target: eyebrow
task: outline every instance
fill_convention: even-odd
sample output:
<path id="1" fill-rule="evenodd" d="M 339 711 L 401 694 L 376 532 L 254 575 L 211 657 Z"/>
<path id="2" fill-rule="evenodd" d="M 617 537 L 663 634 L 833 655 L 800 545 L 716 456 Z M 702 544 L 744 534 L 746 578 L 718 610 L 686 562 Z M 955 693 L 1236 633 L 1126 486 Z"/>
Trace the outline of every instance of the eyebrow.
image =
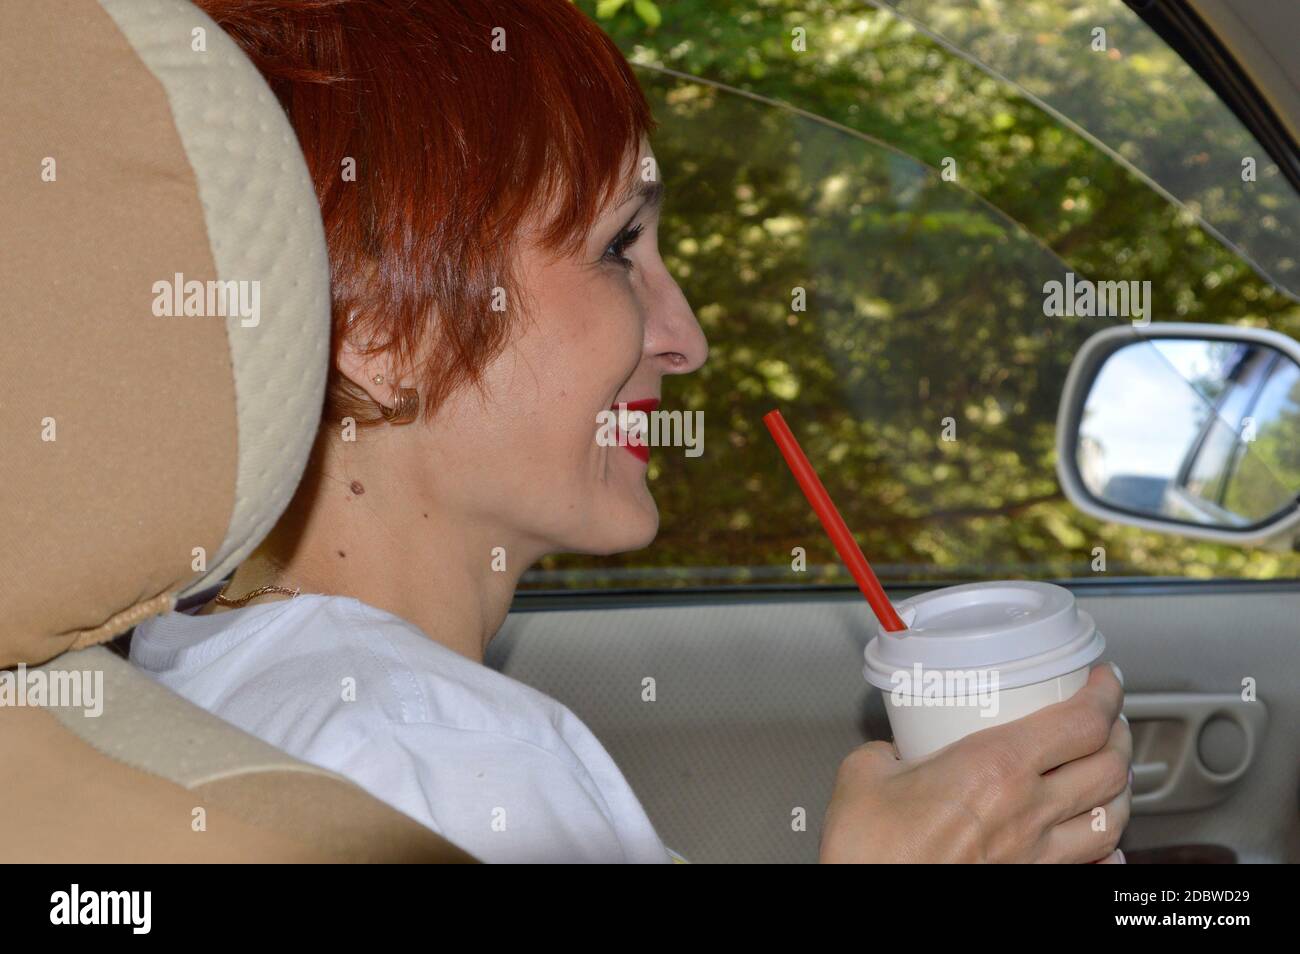
<path id="1" fill-rule="evenodd" d="M 615 207 L 620 208 L 638 197 L 642 199 L 641 206 L 657 207 L 662 204 L 665 192 L 665 187 L 661 181 L 641 183 L 637 186 L 630 189 L 620 198 Z"/>

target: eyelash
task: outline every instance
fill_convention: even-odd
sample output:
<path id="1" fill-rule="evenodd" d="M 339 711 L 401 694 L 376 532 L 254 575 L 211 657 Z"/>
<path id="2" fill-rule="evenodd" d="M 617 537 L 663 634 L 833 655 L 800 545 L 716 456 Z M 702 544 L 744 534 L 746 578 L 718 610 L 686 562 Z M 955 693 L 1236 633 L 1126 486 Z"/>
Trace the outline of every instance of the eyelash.
<path id="1" fill-rule="evenodd" d="M 641 223 L 631 227 L 626 227 L 620 231 L 605 251 L 603 259 L 615 262 L 624 268 L 629 269 L 633 267 L 631 260 L 625 257 L 623 253 L 637 241 L 645 228 Z"/>

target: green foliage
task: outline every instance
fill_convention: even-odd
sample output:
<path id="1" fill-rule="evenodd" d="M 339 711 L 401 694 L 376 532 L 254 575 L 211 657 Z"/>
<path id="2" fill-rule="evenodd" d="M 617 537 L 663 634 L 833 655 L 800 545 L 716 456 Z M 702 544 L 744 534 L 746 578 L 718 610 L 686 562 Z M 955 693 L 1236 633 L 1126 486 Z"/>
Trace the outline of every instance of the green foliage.
<path id="1" fill-rule="evenodd" d="M 631 6 L 637 16 L 644 25 L 652 29 L 659 26 L 662 21 L 662 14 L 657 4 L 652 0 L 631 0 Z M 612 18 L 628 4 L 628 0 L 597 0 L 593 11 L 596 18 L 600 20 L 607 20 Z"/>
<path id="2" fill-rule="evenodd" d="M 1204 544 L 1090 520 L 1063 499 L 1054 473 L 1054 421 L 1065 373 L 1079 345 L 1106 321 L 1044 317 L 1042 286 L 1070 269 L 1087 278 L 1151 281 L 1158 320 L 1236 322 L 1300 333 L 1300 310 L 1190 216 L 1086 137 L 889 12 L 846 0 L 664 0 L 654 18 L 627 16 L 622 2 L 584 3 L 636 63 L 661 125 L 653 142 L 669 189 L 659 243 L 711 340 L 710 362 L 695 375 L 665 381 L 665 406 L 705 410 L 705 454 L 692 460 L 673 448 L 655 449 L 649 476 L 664 519 L 658 541 L 646 551 L 612 559 L 550 559 L 530 585 L 848 580 L 762 426 L 761 414 L 780 405 L 867 553 L 887 580 L 1090 576 L 1096 547 L 1105 547 L 1108 575 L 1297 576 L 1297 556 Z M 975 5 L 992 24 L 979 42 L 998 43 L 997 15 L 1057 17 L 1058 30 L 1018 38 L 1051 66 L 1036 73 L 1035 96 L 1088 87 L 1110 122 L 1137 130 L 1138 147 L 1172 150 L 1209 127 L 1235 149 L 1241 130 L 1222 129 L 1222 106 L 1157 38 L 1127 37 L 1146 87 L 1099 56 L 1061 50 L 1064 42 L 1086 51 L 1089 25 L 1115 15 L 1111 1 L 1089 5 L 1093 19 L 1042 0 L 1021 5 L 953 2 L 935 15 L 958 17 Z M 1222 221 L 1260 230 L 1254 196 L 1235 202 L 1225 186 L 1204 201 Z M 792 548 L 807 550 L 809 573 L 790 571 Z M 1280 464 L 1284 449 L 1265 442 L 1259 454 Z M 791 307 L 798 288 L 806 289 L 807 311 Z M 958 181 L 942 179 L 947 159 Z"/>

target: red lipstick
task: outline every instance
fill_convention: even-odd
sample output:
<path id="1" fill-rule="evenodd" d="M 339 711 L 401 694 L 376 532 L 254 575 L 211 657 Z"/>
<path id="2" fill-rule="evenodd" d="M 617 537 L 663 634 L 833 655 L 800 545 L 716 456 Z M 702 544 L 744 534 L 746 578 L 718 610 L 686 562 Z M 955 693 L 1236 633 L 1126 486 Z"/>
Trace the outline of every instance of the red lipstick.
<path id="1" fill-rule="evenodd" d="M 650 451 L 648 444 L 635 442 L 646 440 L 645 436 L 627 435 L 617 423 L 615 429 L 621 446 L 643 463 L 649 463 Z M 655 398 L 648 398 L 634 401 L 616 403 L 611 408 L 615 413 L 620 415 L 621 422 L 623 412 L 629 415 L 635 412 L 640 412 L 649 415 L 659 407 L 660 401 Z"/>

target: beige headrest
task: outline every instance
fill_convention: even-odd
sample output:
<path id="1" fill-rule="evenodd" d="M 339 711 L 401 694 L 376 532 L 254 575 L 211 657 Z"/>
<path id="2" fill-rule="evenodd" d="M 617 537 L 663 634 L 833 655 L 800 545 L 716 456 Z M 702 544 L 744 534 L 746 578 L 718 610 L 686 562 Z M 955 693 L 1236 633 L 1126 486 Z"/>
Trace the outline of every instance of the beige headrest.
<path id="1" fill-rule="evenodd" d="M 0 247 L 0 311 L 4 337 L 0 365 L 0 666 L 44 661 L 67 649 L 102 641 L 171 606 L 178 594 L 220 580 L 270 530 L 301 476 L 319 418 L 327 361 L 329 324 L 328 265 L 317 201 L 293 132 L 266 83 L 223 31 L 186 0 L 47 0 L 0 4 L 0 58 L 7 76 L 0 108 Z"/>

